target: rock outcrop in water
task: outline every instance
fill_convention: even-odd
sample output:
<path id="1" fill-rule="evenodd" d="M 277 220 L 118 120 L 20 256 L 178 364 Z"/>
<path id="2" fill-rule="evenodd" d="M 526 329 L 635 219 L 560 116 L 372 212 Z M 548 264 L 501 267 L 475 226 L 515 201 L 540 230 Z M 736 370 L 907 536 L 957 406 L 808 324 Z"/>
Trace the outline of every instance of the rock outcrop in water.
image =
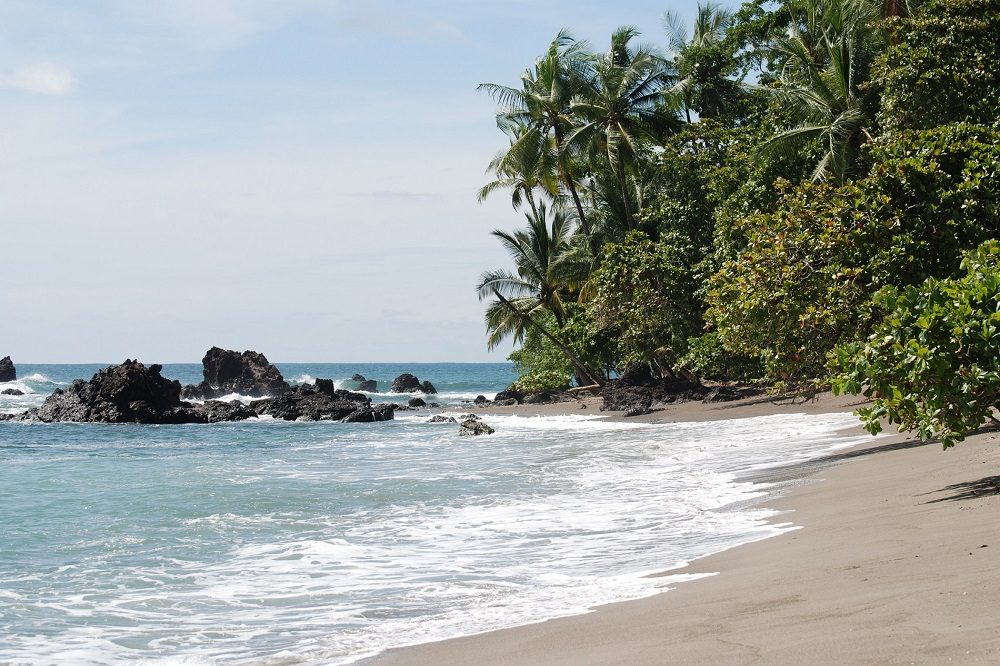
<path id="1" fill-rule="evenodd" d="M 475 415 L 470 415 L 460 424 L 459 431 L 459 436 L 474 436 L 494 434 L 495 430 L 487 424 L 482 421 Z"/>
<path id="2" fill-rule="evenodd" d="M 212 347 L 203 358 L 203 381 L 198 385 L 184 387 L 183 396 L 187 399 L 206 400 L 234 393 L 250 397 L 280 396 L 291 389 L 278 369 L 261 353 L 253 351 L 239 352 Z"/>
<path id="3" fill-rule="evenodd" d="M 377 392 L 377 381 L 368 379 L 363 375 L 355 373 L 350 379 L 358 384 L 356 390 L 368 392 Z"/>
<path id="4" fill-rule="evenodd" d="M 337 420 L 347 422 L 372 422 L 390 420 L 394 417 L 392 405 L 373 405 L 367 396 L 335 388 L 332 380 L 320 379 L 313 385 L 304 385 L 286 391 L 279 396 L 254 401 L 247 405 L 237 401 L 229 402 L 209 400 L 199 405 L 181 400 L 181 386 L 179 382 L 161 377 L 161 365 L 145 366 L 136 360 L 127 360 L 121 364 L 102 369 L 89 381 L 77 380 L 65 390 L 56 390 L 41 406 L 17 415 L 2 415 L 1 420 L 56 422 L 171 424 L 208 423 L 243 420 L 265 415 L 284 420 Z"/>
<path id="5" fill-rule="evenodd" d="M 394 380 L 391 388 L 392 392 L 400 393 L 409 392 L 422 392 L 428 394 L 437 394 L 436 388 L 428 381 L 421 382 L 417 377 L 409 373 L 403 373 Z"/>
<path id="6" fill-rule="evenodd" d="M 368 397 L 362 394 L 336 388 L 333 381 L 328 379 L 317 379 L 314 385 L 304 384 L 286 392 L 280 396 L 254 401 L 249 406 L 259 415 L 289 421 L 309 421 L 332 420 L 347 422 L 374 422 L 394 419 L 394 410 L 392 405 L 384 404 L 373 405 Z"/>
<path id="7" fill-rule="evenodd" d="M 0 359 L 0 382 L 6 382 L 15 381 L 17 377 L 16 369 L 9 356 Z"/>
<path id="8" fill-rule="evenodd" d="M 14 420 L 52 422 L 147 423 L 156 424 L 199 423 L 207 421 L 207 417 L 180 399 L 181 387 L 180 382 L 161 377 L 161 365 L 146 366 L 135 360 L 127 360 L 121 364 L 102 369 L 89 381 L 77 380 L 67 389 L 58 389 L 46 399 L 42 405 L 17 416 Z"/>

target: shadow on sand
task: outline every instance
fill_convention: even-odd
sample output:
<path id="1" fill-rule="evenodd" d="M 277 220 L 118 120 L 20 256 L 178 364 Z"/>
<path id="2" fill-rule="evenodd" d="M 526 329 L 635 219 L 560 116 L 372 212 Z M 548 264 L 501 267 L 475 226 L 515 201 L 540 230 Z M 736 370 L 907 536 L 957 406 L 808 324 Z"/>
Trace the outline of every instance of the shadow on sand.
<path id="1" fill-rule="evenodd" d="M 925 495 L 947 492 L 949 495 L 924 502 L 928 504 L 949 501 L 961 501 L 974 499 L 986 496 L 1000 494 L 1000 476 L 995 475 L 982 478 L 978 480 L 953 484 L 941 489 Z"/>

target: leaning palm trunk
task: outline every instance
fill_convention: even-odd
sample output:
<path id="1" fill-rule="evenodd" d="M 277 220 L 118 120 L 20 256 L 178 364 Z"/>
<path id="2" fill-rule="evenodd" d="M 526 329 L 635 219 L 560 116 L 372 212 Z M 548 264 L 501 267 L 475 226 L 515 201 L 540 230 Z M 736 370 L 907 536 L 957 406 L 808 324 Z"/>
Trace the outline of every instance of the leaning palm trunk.
<path id="1" fill-rule="evenodd" d="M 570 361 L 578 375 L 593 384 L 603 386 L 605 382 L 602 375 L 593 371 L 567 346 L 527 314 L 523 312 L 501 294 L 494 287 L 493 292 L 497 299 L 521 320 L 533 327 L 557 346 Z"/>

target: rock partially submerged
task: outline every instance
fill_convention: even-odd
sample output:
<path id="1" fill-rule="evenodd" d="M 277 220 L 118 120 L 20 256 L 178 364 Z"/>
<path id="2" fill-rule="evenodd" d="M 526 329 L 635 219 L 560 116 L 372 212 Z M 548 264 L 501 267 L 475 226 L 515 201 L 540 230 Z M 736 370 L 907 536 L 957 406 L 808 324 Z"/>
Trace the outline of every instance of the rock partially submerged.
<path id="1" fill-rule="evenodd" d="M 477 436 L 494 434 L 495 430 L 489 425 L 478 419 L 478 417 L 473 416 L 466 419 L 460 424 L 459 431 L 459 436 Z"/>
<path id="2" fill-rule="evenodd" d="M 95 374 L 89 382 L 79 379 L 66 389 L 58 389 L 41 405 L 11 419 L 21 421 L 173 424 L 208 422 L 205 413 L 180 400 L 181 386 L 179 382 L 161 377 L 161 365 L 145 366 L 136 360 L 126 360 L 123 364 L 106 367 Z"/>
<path id="3" fill-rule="evenodd" d="M 431 417 L 427 422 L 430 423 L 457 423 L 457 420 L 453 417 L 438 414 Z"/>
<path id="4" fill-rule="evenodd" d="M 392 420 L 394 416 L 393 406 L 388 404 L 373 405 L 368 397 L 363 394 L 336 388 L 333 381 L 328 379 L 317 379 L 314 385 L 304 384 L 277 397 L 264 399 L 252 402 L 250 406 L 258 415 L 271 417 L 288 421 L 309 421 L 332 420 L 347 422 L 370 422 Z"/>
<path id="5" fill-rule="evenodd" d="M 289 391 L 290 387 L 278 369 L 261 353 L 249 350 L 242 353 L 213 346 L 203 358 L 203 381 L 198 385 L 184 387 L 183 395 L 186 399 L 207 400 L 235 393 L 243 396 L 258 397 L 279 396 Z"/>
<path id="6" fill-rule="evenodd" d="M 403 373 L 394 380 L 391 387 L 392 392 L 398 393 L 413 392 L 422 392 L 428 394 L 437 394 L 436 388 L 428 381 L 421 382 L 417 377 L 409 373 Z"/>
<path id="7" fill-rule="evenodd" d="M 11 388 L 0 391 L 0 395 L 17 396 L 23 396 L 24 392 L 18 389 Z"/>
<path id="8" fill-rule="evenodd" d="M 209 400 L 199 405 L 181 400 L 181 386 L 179 382 L 161 377 L 161 365 L 145 366 L 136 360 L 126 360 L 123 364 L 101 369 L 90 381 L 76 380 L 68 389 L 55 391 L 41 406 L 3 419 L 20 421 L 168 424 L 204 423 L 236 421 L 267 415 L 282 420 L 365 422 L 385 421 L 394 418 L 392 405 L 373 405 L 366 395 L 335 388 L 332 380 L 320 379 L 313 385 L 302 385 L 279 396 L 254 401 L 247 405 L 237 401 L 228 402 Z"/>
<path id="9" fill-rule="evenodd" d="M 364 375 L 356 373 L 350 379 L 358 384 L 356 390 L 367 392 L 377 392 L 377 384 L 376 380 L 367 379 Z"/>
<path id="10" fill-rule="evenodd" d="M 0 382 L 8 382 L 15 381 L 17 377 L 16 369 L 9 356 L 0 359 Z"/>

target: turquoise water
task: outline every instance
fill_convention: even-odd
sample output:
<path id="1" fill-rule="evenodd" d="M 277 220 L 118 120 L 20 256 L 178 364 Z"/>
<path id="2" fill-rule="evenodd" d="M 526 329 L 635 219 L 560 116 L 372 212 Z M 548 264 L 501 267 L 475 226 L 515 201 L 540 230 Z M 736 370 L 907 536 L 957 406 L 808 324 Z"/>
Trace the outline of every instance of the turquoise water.
<path id="1" fill-rule="evenodd" d="M 0 663 L 347 663 L 390 647 L 582 612 L 593 605 L 653 594 L 673 580 L 644 575 L 729 546 L 778 533 L 787 527 L 766 522 L 772 513 L 751 503 L 766 490 L 739 479 L 749 469 L 802 459 L 854 441 L 832 433 L 854 422 L 850 415 L 784 416 L 704 424 L 619 424 L 578 417 L 488 417 L 497 435 L 461 439 L 454 424 L 427 424 L 427 412 L 400 412 L 396 421 L 375 424 L 291 423 L 266 420 L 229 424 L 165 426 L 0 423 Z M 356 372 L 385 382 L 406 369 L 438 386 L 448 414 L 469 411 L 461 396 L 495 392 L 511 380 L 507 365 L 278 365 L 289 379 L 345 378 Z M 100 366 L 21 366 L 19 385 L 38 391 L 28 401 Z M 199 366 L 165 366 L 164 374 L 189 382 L 199 379 Z"/>

